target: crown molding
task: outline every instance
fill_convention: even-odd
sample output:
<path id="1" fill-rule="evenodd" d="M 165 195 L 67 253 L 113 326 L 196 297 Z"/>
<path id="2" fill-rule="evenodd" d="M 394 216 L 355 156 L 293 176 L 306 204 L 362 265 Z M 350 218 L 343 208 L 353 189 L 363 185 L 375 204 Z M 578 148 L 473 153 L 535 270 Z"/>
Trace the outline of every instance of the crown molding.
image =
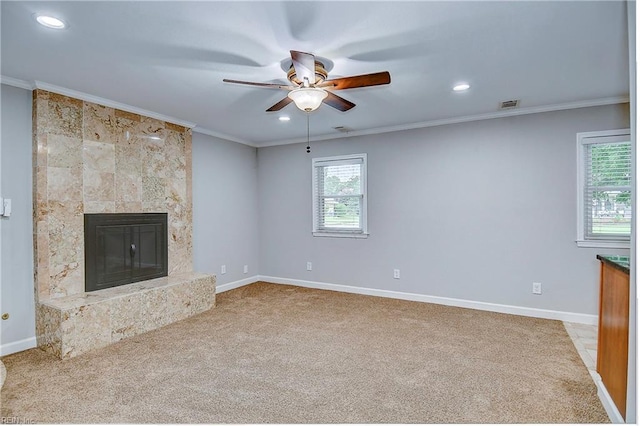
<path id="1" fill-rule="evenodd" d="M 460 117 L 411 123 L 394 126 L 381 127 L 344 133 L 317 135 L 309 139 L 313 142 L 386 133 L 470 122 L 515 116 L 589 107 L 626 103 L 630 101 L 629 96 L 621 96 L 588 100 L 557 104 L 515 109 Z M 300 138 L 284 140 L 277 140 L 260 143 L 249 141 L 201 127 L 195 123 L 182 120 L 96 96 L 39 81 L 31 82 L 0 75 L 0 83 L 28 90 L 41 89 L 130 112 L 183 126 L 189 128 L 194 132 L 257 148 L 302 143 L 307 143 L 307 138 Z"/>
<path id="2" fill-rule="evenodd" d="M 133 106 L 92 95 L 82 92 L 50 84 L 35 80 L 35 88 L 48 91 L 82 100 L 125 111 L 152 118 L 182 126 L 191 129 L 196 126 L 196 123 L 190 122 L 161 114 Z"/>
<path id="3" fill-rule="evenodd" d="M 3 84 L 28 90 L 33 90 L 34 88 L 34 84 L 27 81 L 14 78 L 1 75 L 0 76 L 0 84 Z"/>
<path id="4" fill-rule="evenodd" d="M 338 139 L 375 134 L 379 134 L 400 131 L 439 126 L 485 120 L 507 117 L 565 110 L 624 103 L 629 103 L 629 96 L 596 99 L 566 103 L 523 108 L 517 108 L 510 110 L 493 112 L 489 113 L 420 122 L 403 124 L 403 125 L 383 127 L 354 131 L 346 133 L 318 135 L 310 139 L 310 141 L 318 141 Z M 300 143 L 304 143 L 308 140 L 305 138 L 299 138 L 281 141 L 272 141 L 263 143 L 256 145 L 259 147 L 265 147 Z"/>
<path id="5" fill-rule="evenodd" d="M 198 133 L 222 139 L 229 141 L 238 143 L 252 147 L 257 148 L 258 145 L 248 141 L 238 138 L 222 133 L 214 131 L 197 126 L 192 129 L 193 133 Z"/>

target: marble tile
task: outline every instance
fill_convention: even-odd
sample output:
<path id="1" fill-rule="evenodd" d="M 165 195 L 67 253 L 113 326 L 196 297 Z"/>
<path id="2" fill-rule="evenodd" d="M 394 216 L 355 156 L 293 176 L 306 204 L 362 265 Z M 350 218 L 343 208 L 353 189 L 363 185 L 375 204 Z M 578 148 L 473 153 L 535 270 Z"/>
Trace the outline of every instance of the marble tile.
<path id="1" fill-rule="evenodd" d="M 39 233 L 34 235 L 36 240 L 35 249 L 35 258 L 37 262 L 37 268 L 34 268 L 35 272 L 35 279 L 37 300 L 45 299 L 50 297 L 49 280 L 49 261 L 50 257 L 49 248 L 49 237 L 48 233 Z"/>
<path id="2" fill-rule="evenodd" d="M 182 283 L 171 286 L 167 288 L 167 304 L 168 314 L 171 323 L 184 319 L 191 316 L 192 310 L 193 289 L 189 283 Z"/>
<path id="3" fill-rule="evenodd" d="M 142 170 L 141 149 L 139 145 L 116 145 L 115 150 L 115 169 L 117 174 L 124 173 L 141 176 L 142 174 Z"/>
<path id="4" fill-rule="evenodd" d="M 166 170 L 166 177 L 169 177 L 173 179 L 186 179 L 186 170 L 187 162 L 185 150 L 185 140 L 184 135 L 169 131 L 165 144 L 163 153 L 165 157 L 164 162 L 167 165 Z"/>
<path id="5" fill-rule="evenodd" d="M 142 176 L 142 202 L 155 202 L 162 201 L 164 204 L 165 198 L 165 179 L 151 176 Z"/>
<path id="6" fill-rule="evenodd" d="M 115 202 L 115 173 L 105 173 L 89 169 L 85 167 L 83 175 L 84 177 L 84 201 L 111 201 Z"/>
<path id="7" fill-rule="evenodd" d="M 133 133 L 138 136 L 147 139 L 150 137 L 157 138 L 164 140 L 165 133 L 164 132 L 165 126 L 165 122 L 153 118 L 141 116 L 140 122 L 136 124 L 133 128 Z"/>
<path id="8" fill-rule="evenodd" d="M 145 332 L 145 325 L 143 319 L 143 297 L 141 293 L 136 293 L 113 299 L 111 303 L 111 341 L 115 342 L 127 337 L 131 337 Z"/>
<path id="9" fill-rule="evenodd" d="M 132 126 L 136 123 L 140 122 L 143 118 L 138 114 L 117 109 L 116 109 L 114 113 L 118 121 L 127 125 L 128 126 Z"/>
<path id="10" fill-rule="evenodd" d="M 181 125 L 175 124 L 169 122 L 165 122 L 165 128 L 169 130 L 171 130 L 175 132 L 182 133 L 189 129 Z"/>
<path id="11" fill-rule="evenodd" d="M 166 160 L 164 139 L 159 136 L 151 136 L 145 139 L 142 139 L 141 148 L 142 172 L 143 176 L 162 178 L 168 177 L 169 166 Z M 152 139 L 156 137 L 160 139 Z"/>
<path id="12" fill-rule="evenodd" d="M 82 138 L 82 120 L 83 114 L 82 105 L 82 101 L 54 93 L 50 93 L 48 102 L 47 115 L 44 119 L 45 128 L 47 133 L 68 136 L 74 138 Z"/>
<path id="13" fill-rule="evenodd" d="M 48 222 L 49 230 L 48 237 L 49 267 L 49 287 L 50 297 L 61 297 L 83 291 L 84 271 L 83 273 L 84 255 L 83 210 L 83 203 L 67 203 L 49 202 Z"/>
<path id="14" fill-rule="evenodd" d="M 150 331 L 166 325 L 170 324 L 172 318 L 169 312 L 167 292 L 166 288 L 155 289 L 142 292 L 143 323 L 142 325 L 145 331 Z"/>
<path id="15" fill-rule="evenodd" d="M 85 201 L 84 206 L 84 213 L 117 213 L 116 206 L 116 201 Z"/>
<path id="16" fill-rule="evenodd" d="M 115 206 L 115 213 L 138 213 L 143 212 L 142 202 L 116 201 Z"/>
<path id="17" fill-rule="evenodd" d="M 34 191 L 33 195 L 34 197 L 34 205 L 40 206 L 45 205 L 48 201 L 47 186 L 48 188 L 47 179 L 47 175 L 48 167 L 41 167 L 37 166 L 34 170 L 34 181 L 33 179 Z M 43 212 L 36 208 L 36 220 L 43 220 Z"/>
<path id="18" fill-rule="evenodd" d="M 47 167 L 47 201 L 82 201 L 82 173 L 81 169 L 54 167 Z"/>
<path id="19" fill-rule="evenodd" d="M 122 172 L 115 175 L 115 200 L 121 202 L 135 202 L 142 203 L 142 178 L 139 174 Z M 140 208 L 141 210 L 141 203 Z"/>
<path id="20" fill-rule="evenodd" d="M 63 339 L 62 352 L 62 358 L 72 357 L 86 352 L 90 350 L 97 349 L 111 344 L 110 302 L 105 302 L 82 306 L 76 309 L 65 311 L 66 319 L 63 315 L 62 328 L 64 334 L 66 332 L 68 339 Z"/>
<path id="21" fill-rule="evenodd" d="M 111 143 L 107 143 L 90 141 L 85 140 L 82 146 L 82 156 L 84 169 L 93 170 L 105 173 L 115 173 L 115 145 Z"/>
<path id="22" fill-rule="evenodd" d="M 83 117 L 83 138 L 87 141 L 106 142 L 112 144 L 117 142 L 119 131 L 117 120 L 114 109 L 93 103 L 88 102 L 84 102 Z"/>
<path id="23" fill-rule="evenodd" d="M 37 304 L 36 309 L 36 338 L 38 347 L 60 358 L 62 350 L 60 325 L 61 321 L 61 311 L 46 305 Z"/>
<path id="24" fill-rule="evenodd" d="M 168 180 L 168 184 L 166 189 L 167 201 L 170 205 L 184 207 L 187 201 L 187 184 L 186 179 L 181 179 L 176 178 Z"/>
<path id="25" fill-rule="evenodd" d="M 164 198 L 163 200 L 145 201 L 142 202 L 142 213 L 167 213 L 167 209 L 166 204 Z"/>
<path id="26" fill-rule="evenodd" d="M 192 301 L 192 316 L 206 311 L 212 308 L 215 304 L 215 279 L 211 276 L 209 277 L 197 279 L 192 285 L 193 289 L 192 292 L 193 296 Z"/>
<path id="27" fill-rule="evenodd" d="M 62 135 L 50 134 L 52 135 L 45 135 L 47 139 L 46 149 L 43 150 L 47 153 L 46 164 L 39 164 L 43 166 L 81 169 L 83 160 L 82 153 L 82 139 L 69 137 Z"/>

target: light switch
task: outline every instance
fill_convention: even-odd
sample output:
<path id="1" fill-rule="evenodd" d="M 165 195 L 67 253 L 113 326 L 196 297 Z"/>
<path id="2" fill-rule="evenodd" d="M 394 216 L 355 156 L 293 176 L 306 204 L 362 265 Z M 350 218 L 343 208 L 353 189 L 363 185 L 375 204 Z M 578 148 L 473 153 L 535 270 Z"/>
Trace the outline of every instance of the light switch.
<path id="1" fill-rule="evenodd" d="M 9 217 L 11 214 L 11 199 L 2 199 L 2 210 L 1 215 L 4 217 Z"/>

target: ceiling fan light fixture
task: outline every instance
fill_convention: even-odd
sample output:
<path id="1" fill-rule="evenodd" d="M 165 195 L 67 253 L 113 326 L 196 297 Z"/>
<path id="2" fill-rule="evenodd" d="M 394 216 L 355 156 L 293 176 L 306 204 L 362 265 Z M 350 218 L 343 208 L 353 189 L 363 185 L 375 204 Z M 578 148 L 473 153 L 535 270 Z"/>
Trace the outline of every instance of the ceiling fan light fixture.
<path id="1" fill-rule="evenodd" d="M 289 92 L 288 96 L 300 110 L 307 112 L 311 112 L 317 109 L 328 95 L 326 91 L 321 89 L 310 87 L 301 87 L 293 90 Z"/>

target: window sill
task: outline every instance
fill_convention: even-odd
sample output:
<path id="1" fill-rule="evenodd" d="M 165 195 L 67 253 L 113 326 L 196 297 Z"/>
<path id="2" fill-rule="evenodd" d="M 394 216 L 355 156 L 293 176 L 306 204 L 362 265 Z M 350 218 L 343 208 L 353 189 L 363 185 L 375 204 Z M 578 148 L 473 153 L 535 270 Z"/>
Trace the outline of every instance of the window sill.
<path id="1" fill-rule="evenodd" d="M 317 231 L 312 233 L 314 237 L 320 237 L 343 238 L 347 238 L 364 239 L 368 238 L 369 234 L 367 233 L 350 233 L 328 232 L 317 232 Z"/>
<path id="2" fill-rule="evenodd" d="M 630 249 L 630 241 L 614 241 L 608 240 L 610 241 L 602 240 L 604 241 L 594 240 L 577 240 L 576 243 L 578 247 L 587 248 L 602 248 L 625 249 Z"/>

